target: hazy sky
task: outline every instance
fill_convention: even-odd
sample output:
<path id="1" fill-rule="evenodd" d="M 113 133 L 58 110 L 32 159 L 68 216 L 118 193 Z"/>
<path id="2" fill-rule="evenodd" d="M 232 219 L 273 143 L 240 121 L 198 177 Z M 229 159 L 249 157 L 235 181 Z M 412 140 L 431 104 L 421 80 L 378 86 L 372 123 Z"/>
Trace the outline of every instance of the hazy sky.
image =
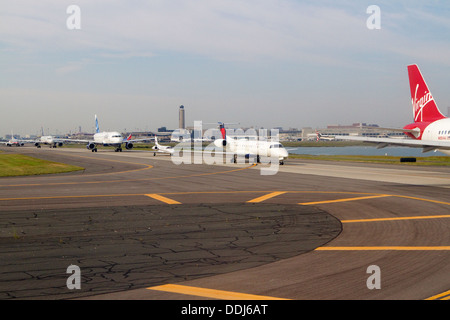
<path id="1" fill-rule="evenodd" d="M 417 62 L 442 112 L 446 114 L 450 103 L 450 1 L 380 1 L 220 0 L 153 0 L 149 1 L 123 0 L 36 0 L 3 1 L 0 7 L 0 136 L 10 133 L 40 133 L 41 126 L 52 134 L 81 130 L 91 132 L 94 128 L 94 114 L 98 114 L 101 130 L 155 130 L 162 125 L 174 129 L 178 127 L 178 106 L 185 105 L 187 126 L 197 119 L 206 122 L 238 122 L 243 126 L 298 128 L 362 122 L 398 127 L 413 121 L 406 65 Z M 365 11 L 372 3 L 380 7 L 381 29 L 370 30 L 365 23 L 371 15 Z M 80 29 L 69 30 L 67 20 L 72 21 L 72 14 L 65 12 L 72 3 L 80 8 Z"/>

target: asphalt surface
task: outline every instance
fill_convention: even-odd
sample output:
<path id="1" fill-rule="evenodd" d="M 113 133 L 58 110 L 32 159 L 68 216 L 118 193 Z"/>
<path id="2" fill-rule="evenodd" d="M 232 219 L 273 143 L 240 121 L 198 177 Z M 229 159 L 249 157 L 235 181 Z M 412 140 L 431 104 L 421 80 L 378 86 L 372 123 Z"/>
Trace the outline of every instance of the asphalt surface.
<path id="1" fill-rule="evenodd" d="M 420 167 L 289 160 L 272 175 L 261 174 L 268 165 L 238 164 L 174 164 L 168 156 L 133 150 L 119 153 L 103 150 L 94 154 L 84 149 L 61 148 L 57 149 L 1 148 L 3 152 L 16 152 L 84 167 L 84 171 L 74 173 L 0 179 L 0 299 L 220 299 L 230 293 L 236 299 L 252 297 L 295 299 L 411 299 L 444 298 L 450 296 L 450 169 L 443 167 Z M 71 265 L 79 266 L 81 275 L 81 289 L 68 289 L 66 282 L 71 275 L 66 269 Z M 369 266 L 379 267 L 379 289 L 368 289 Z M 198 288 L 216 290 L 204 292 Z"/>

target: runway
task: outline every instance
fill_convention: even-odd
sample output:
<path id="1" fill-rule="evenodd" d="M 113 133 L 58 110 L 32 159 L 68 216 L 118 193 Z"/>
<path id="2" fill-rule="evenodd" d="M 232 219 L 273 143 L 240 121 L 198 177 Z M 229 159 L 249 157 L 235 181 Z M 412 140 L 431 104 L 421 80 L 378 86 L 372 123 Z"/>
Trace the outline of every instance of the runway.
<path id="1" fill-rule="evenodd" d="M 450 170 L 444 167 L 421 167 L 290 160 L 273 175 L 261 175 L 264 165 L 242 164 L 174 164 L 168 156 L 133 150 L 119 153 L 104 151 L 92 153 L 85 149 L 60 148 L 54 149 L 0 148 L 5 152 L 14 152 L 85 167 L 84 171 L 65 174 L 0 179 L 0 229 L 1 269 L 0 299 L 253 299 L 331 300 L 346 299 L 445 299 L 450 297 Z M 81 269 L 81 289 L 68 289 L 66 281 L 70 275 L 66 271 L 71 264 Z M 369 289 L 369 266 L 379 267 L 380 288 Z"/>

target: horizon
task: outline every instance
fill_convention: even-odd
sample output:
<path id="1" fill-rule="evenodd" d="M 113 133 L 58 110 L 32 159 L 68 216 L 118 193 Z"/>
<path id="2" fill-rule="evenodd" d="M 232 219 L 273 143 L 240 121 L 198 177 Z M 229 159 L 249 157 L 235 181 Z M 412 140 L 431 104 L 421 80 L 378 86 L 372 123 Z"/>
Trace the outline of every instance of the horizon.
<path id="1" fill-rule="evenodd" d="M 154 131 L 163 126 L 174 129 L 178 126 L 178 106 L 185 105 L 187 127 L 196 121 L 213 122 L 238 122 L 244 127 L 320 128 L 330 124 L 374 123 L 388 127 L 402 127 L 412 121 L 412 109 L 406 65 L 417 64 L 442 112 L 448 116 L 450 97 L 446 84 L 450 82 L 450 42 L 448 44 L 450 4 L 437 1 L 376 1 L 380 11 L 380 29 L 368 28 L 372 13 L 366 13 L 373 1 L 302 1 L 288 0 L 238 1 L 151 1 L 144 4 L 136 1 L 77 1 L 79 25 L 74 22 L 74 11 L 69 10 L 73 2 L 19 0 L 4 4 L 0 10 L 0 68 L 1 72 L 0 99 L 4 116 L 0 120 L 0 135 L 7 135 L 11 130 L 20 135 L 40 133 L 77 132 L 80 125 L 84 132 L 94 131 L 94 113 L 99 116 L 101 131 Z"/>

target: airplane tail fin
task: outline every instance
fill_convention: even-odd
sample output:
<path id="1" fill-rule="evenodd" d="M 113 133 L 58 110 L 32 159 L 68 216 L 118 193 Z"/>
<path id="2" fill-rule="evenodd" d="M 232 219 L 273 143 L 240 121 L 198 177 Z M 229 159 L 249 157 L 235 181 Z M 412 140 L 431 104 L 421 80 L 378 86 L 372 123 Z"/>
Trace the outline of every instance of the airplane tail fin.
<path id="1" fill-rule="evenodd" d="M 224 124 L 225 123 L 220 123 L 219 126 L 220 131 L 222 135 L 222 139 L 226 140 L 226 130 Z"/>
<path id="2" fill-rule="evenodd" d="M 95 119 L 96 133 L 99 133 L 100 132 L 99 128 L 97 115 L 95 115 Z"/>
<path id="3" fill-rule="evenodd" d="M 432 122 L 446 117 L 439 110 L 431 93 L 429 90 L 417 65 L 408 65 L 408 73 L 410 85 L 411 95 L 414 117 L 414 122 Z"/>
<path id="4" fill-rule="evenodd" d="M 126 140 L 127 141 L 131 140 L 132 136 L 132 134 L 129 134 L 129 135 Z"/>

